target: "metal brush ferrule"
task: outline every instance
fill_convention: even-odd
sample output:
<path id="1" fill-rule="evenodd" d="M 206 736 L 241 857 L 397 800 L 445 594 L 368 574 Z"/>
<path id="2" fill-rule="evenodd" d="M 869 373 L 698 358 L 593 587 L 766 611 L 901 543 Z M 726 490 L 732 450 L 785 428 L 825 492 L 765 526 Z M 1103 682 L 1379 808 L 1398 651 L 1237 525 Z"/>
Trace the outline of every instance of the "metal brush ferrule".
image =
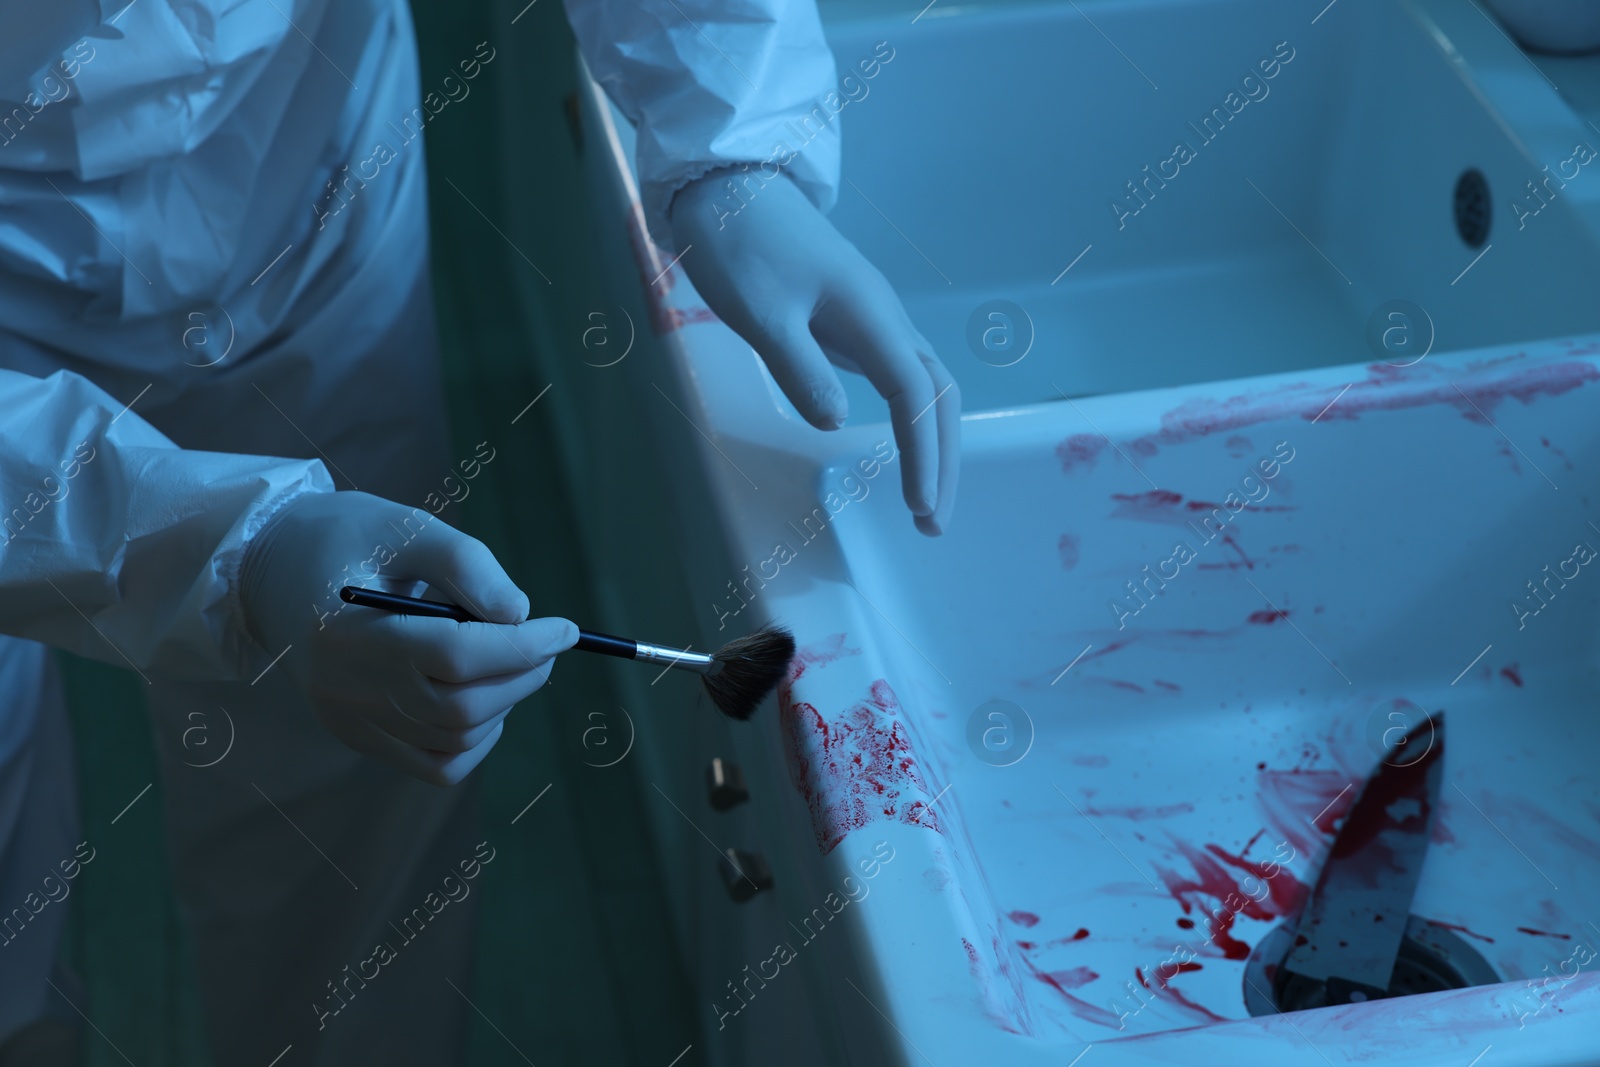
<path id="1" fill-rule="evenodd" d="M 714 656 L 671 647 L 654 645 L 639 641 L 633 657 L 637 660 L 690 671 L 706 676 L 717 673 L 721 666 L 720 662 Z"/>

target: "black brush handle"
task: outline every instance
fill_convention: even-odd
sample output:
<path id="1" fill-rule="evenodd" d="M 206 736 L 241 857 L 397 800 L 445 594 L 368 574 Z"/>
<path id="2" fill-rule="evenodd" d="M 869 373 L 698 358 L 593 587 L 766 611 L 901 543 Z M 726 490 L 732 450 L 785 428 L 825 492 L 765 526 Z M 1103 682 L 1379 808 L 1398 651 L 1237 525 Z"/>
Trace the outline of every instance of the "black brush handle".
<path id="1" fill-rule="evenodd" d="M 449 619 L 459 622 L 480 622 L 484 621 L 457 605 L 359 587 L 345 586 L 340 591 L 340 598 L 350 604 L 414 616 Z M 637 641 L 581 629 L 575 649 L 632 660 L 636 657 L 638 645 Z"/>
<path id="2" fill-rule="evenodd" d="M 580 628 L 578 640 L 574 647 L 582 651 L 599 653 L 629 660 L 636 658 L 638 645 L 636 641 L 587 630 Z"/>

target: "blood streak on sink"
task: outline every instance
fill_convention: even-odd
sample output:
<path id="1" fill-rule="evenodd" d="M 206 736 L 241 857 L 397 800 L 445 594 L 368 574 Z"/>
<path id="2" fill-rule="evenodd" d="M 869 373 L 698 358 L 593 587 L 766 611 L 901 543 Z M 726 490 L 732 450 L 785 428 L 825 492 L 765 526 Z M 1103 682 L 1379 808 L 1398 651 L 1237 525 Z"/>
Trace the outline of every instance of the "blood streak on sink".
<path id="1" fill-rule="evenodd" d="M 1157 976 L 1155 983 L 1148 981 L 1141 968 L 1135 967 L 1135 975 L 1141 985 L 1159 999 L 1168 1002 L 1203 1021 L 1212 1022 L 1226 1022 L 1228 1019 L 1189 999 L 1170 983 L 1170 979 Z M 1201 964 L 1189 962 L 1177 964 L 1178 972 L 1200 970 Z"/>
<path id="2" fill-rule="evenodd" d="M 1459 933 L 1489 943 L 1493 943 L 1495 939 L 1490 936 L 1476 933 L 1464 925 L 1426 918 L 1425 922 L 1429 925 Z"/>
<path id="3" fill-rule="evenodd" d="M 1251 947 L 1231 934 L 1238 915 L 1263 921 L 1295 915 L 1304 899 L 1305 888 L 1288 870 L 1274 861 L 1258 862 L 1244 858 L 1249 846 L 1236 855 L 1212 843 L 1200 849 L 1185 842 L 1174 840 L 1173 849 L 1186 860 L 1195 873 L 1187 876 L 1160 864 L 1154 865 L 1160 879 L 1186 915 L 1197 910 L 1205 915 L 1205 926 L 1209 936 L 1196 952 L 1202 955 L 1216 955 L 1239 962 L 1249 957 Z M 1258 889 L 1253 896 L 1241 885 L 1241 880 L 1251 880 L 1267 889 L 1263 895 Z M 1249 879 L 1238 879 L 1228 868 L 1245 872 Z"/>
<path id="4" fill-rule="evenodd" d="M 1530 935 L 1554 938 L 1564 940 L 1571 940 L 1571 934 L 1553 932 L 1520 926 L 1516 928 L 1519 932 Z"/>
<path id="5" fill-rule="evenodd" d="M 1184 498 L 1180 494 L 1167 490 L 1157 489 L 1135 494 L 1116 493 L 1110 498 L 1118 504 L 1111 513 L 1110 518 L 1183 525 L 1190 519 L 1178 509 Z"/>
<path id="6" fill-rule="evenodd" d="M 1100 977 L 1096 972 L 1081 966 L 1059 971 L 1047 971 L 1039 967 L 1030 959 L 1024 958 L 1025 967 L 1033 978 L 1054 990 L 1073 1015 L 1082 1020 L 1119 1030 L 1123 1024 L 1116 1013 L 1104 1007 L 1089 1002 L 1069 991 L 1091 983 Z"/>
<path id="7" fill-rule="evenodd" d="M 1070 533 L 1062 533 L 1058 540 L 1058 551 L 1062 568 L 1069 570 L 1073 569 L 1079 561 L 1081 551 L 1080 547 L 1081 543 L 1079 537 Z"/>
<path id="8" fill-rule="evenodd" d="M 1600 370 L 1591 361 L 1550 359 L 1513 366 L 1525 358 L 1521 352 L 1472 364 L 1463 370 L 1424 364 L 1402 369 L 1386 364 L 1369 365 L 1367 378 L 1344 389 L 1298 381 L 1253 394 L 1243 394 L 1220 400 L 1210 396 L 1193 398 L 1162 414 L 1160 430 L 1128 441 L 1126 447 L 1143 456 L 1154 456 L 1161 448 L 1254 425 L 1292 420 L 1357 420 L 1365 413 L 1445 405 L 1455 408 L 1467 421 L 1488 426 L 1488 418 L 1503 401 L 1513 398 L 1528 405 L 1541 396 L 1558 396 L 1600 378 Z M 1089 434 L 1076 434 L 1064 439 L 1054 450 L 1065 474 L 1091 470 L 1108 442 Z M 1573 347 L 1567 356 L 1591 355 L 1593 349 Z"/>
<path id="9" fill-rule="evenodd" d="M 1288 619 L 1291 611 L 1276 609 L 1270 610 L 1261 610 L 1251 613 L 1247 618 L 1248 623 L 1260 625 L 1270 625 L 1280 619 Z"/>
<path id="10" fill-rule="evenodd" d="M 1069 472 L 1079 465 L 1092 466 L 1107 444 L 1107 439 L 1097 434 L 1080 433 L 1070 436 L 1059 443 L 1055 450 L 1064 472 Z"/>
<path id="11" fill-rule="evenodd" d="M 1117 817 L 1138 821 L 1149 818 L 1163 819 L 1183 814 L 1189 814 L 1195 811 L 1194 805 L 1186 800 L 1172 804 L 1151 807 L 1135 806 L 1118 806 L 1106 807 L 1088 804 L 1083 807 L 1084 814 L 1092 816 Z M 1092 797 L 1092 791 L 1083 791 Z"/>
<path id="12" fill-rule="evenodd" d="M 1078 966 L 1062 971 L 1050 972 L 1050 977 L 1065 988 L 1078 988 L 1096 979 L 1100 976 L 1087 966 Z"/>
<path id="13" fill-rule="evenodd" d="M 1487 414 L 1511 397 L 1528 405 L 1541 395 L 1556 396 L 1600 378 L 1600 368 L 1587 361 L 1547 361 L 1524 366 L 1494 378 L 1466 375 L 1443 368 L 1398 369 L 1386 364 L 1371 364 L 1367 380 L 1355 383 L 1330 407 L 1332 388 L 1311 387 L 1308 383 L 1294 383 L 1273 392 L 1218 401 L 1209 397 L 1192 400 L 1162 415 L 1162 430 L 1130 442 L 1131 447 L 1144 451 L 1250 425 L 1295 418 L 1353 420 L 1368 412 L 1398 410 L 1441 404 L 1454 407 L 1470 422 L 1488 426 Z M 1482 370 L 1500 361 L 1487 361 Z M 1520 353 L 1502 362 L 1520 359 Z"/>
<path id="14" fill-rule="evenodd" d="M 1109 518 L 1201 528 L 1197 524 L 1218 512 L 1231 516 L 1237 512 L 1221 503 L 1195 499 L 1185 501 L 1183 495 L 1167 490 L 1157 489 L 1135 494 L 1113 493 L 1110 499 L 1117 503 Z M 1257 513 L 1268 512 L 1291 512 L 1299 510 L 1296 506 L 1243 503 L 1240 510 Z"/>

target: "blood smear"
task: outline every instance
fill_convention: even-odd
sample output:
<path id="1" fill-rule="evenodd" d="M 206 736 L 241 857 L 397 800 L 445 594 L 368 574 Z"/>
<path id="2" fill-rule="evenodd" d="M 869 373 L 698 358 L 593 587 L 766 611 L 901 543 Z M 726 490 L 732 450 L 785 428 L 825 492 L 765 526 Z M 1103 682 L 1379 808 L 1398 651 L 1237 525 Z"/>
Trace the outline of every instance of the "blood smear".
<path id="1" fill-rule="evenodd" d="M 1570 940 L 1572 935 L 1540 930 L 1532 928 L 1520 926 L 1516 928 L 1519 932 L 1529 935 L 1547 937 L 1565 940 Z"/>
<path id="2" fill-rule="evenodd" d="M 1443 404 L 1456 408 L 1466 420 L 1487 426 L 1489 415 L 1506 399 L 1514 398 L 1527 405 L 1542 396 L 1557 396 L 1600 378 L 1600 368 L 1587 361 L 1551 361 L 1529 365 L 1491 381 L 1429 367 L 1402 371 L 1379 363 L 1369 366 L 1369 379 L 1355 383 L 1330 406 L 1337 389 L 1296 382 L 1267 393 L 1226 398 L 1197 397 L 1162 415 L 1162 430 L 1131 441 L 1128 446 L 1144 454 L 1153 454 L 1162 447 L 1248 426 L 1297 418 L 1307 420 L 1355 420 L 1367 412 L 1402 410 Z M 1070 471 L 1072 466 L 1063 455 L 1063 469 Z"/>
<path id="3" fill-rule="evenodd" d="M 908 727 L 896 696 L 886 679 L 875 680 L 866 699 L 831 717 L 823 715 L 813 704 L 794 701 L 787 686 L 781 695 L 780 712 L 792 781 L 809 807 L 818 847 L 824 855 L 831 852 L 846 834 L 878 821 L 890 821 L 944 832 L 936 812 L 931 805 L 932 794 L 909 738 Z"/>
<path id="4" fill-rule="evenodd" d="M 1477 933 L 1463 925 L 1430 919 L 1424 921 L 1429 925 L 1461 933 L 1479 940 L 1490 943 L 1495 942 L 1493 937 Z"/>
<path id="5" fill-rule="evenodd" d="M 1097 434 L 1079 433 L 1066 438 L 1056 446 L 1055 453 L 1061 463 L 1064 473 L 1069 473 L 1076 467 L 1082 466 L 1092 468 L 1096 460 L 1107 444 L 1107 439 Z"/>
<path id="6" fill-rule="evenodd" d="M 1058 551 L 1061 564 L 1064 569 L 1071 570 L 1078 564 L 1080 556 L 1080 539 L 1075 535 L 1068 533 L 1062 533 L 1058 541 Z"/>

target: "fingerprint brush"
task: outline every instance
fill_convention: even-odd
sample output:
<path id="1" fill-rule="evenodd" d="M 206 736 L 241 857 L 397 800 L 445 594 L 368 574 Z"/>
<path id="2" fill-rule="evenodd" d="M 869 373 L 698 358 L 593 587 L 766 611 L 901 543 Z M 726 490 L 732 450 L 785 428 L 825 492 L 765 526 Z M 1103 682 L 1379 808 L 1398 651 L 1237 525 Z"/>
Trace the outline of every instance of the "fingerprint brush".
<path id="1" fill-rule="evenodd" d="M 770 626 L 731 641 L 710 654 L 632 640 L 580 629 L 576 649 L 700 674 L 707 695 L 721 713 L 734 720 L 746 721 L 783 678 L 796 651 L 792 634 L 783 628 Z M 458 622 L 481 622 L 485 621 L 457 605 L 346 585 L 340 591 L 341 599 L 350 604 L 407 615 L 451 619 Z"/>

